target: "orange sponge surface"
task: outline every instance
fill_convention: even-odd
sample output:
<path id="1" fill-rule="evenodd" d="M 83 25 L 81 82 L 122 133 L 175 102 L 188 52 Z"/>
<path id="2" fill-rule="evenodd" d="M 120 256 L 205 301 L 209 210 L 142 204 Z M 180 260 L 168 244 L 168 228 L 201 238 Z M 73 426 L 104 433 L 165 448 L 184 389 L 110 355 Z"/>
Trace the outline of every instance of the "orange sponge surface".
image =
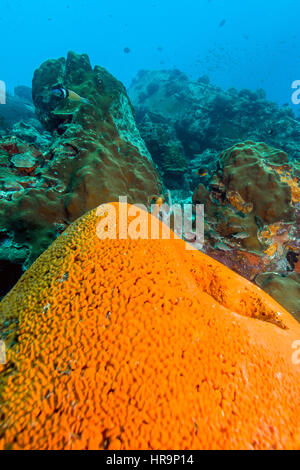
<path id="1" fill-rule="evenodd" d="M 99 219 L 94 210 L 79 219 L 37 260 L 0 304 L 0 331 L 7 347 L 7 363 L 0 366 L 0 449 L 296 449 L 300 448 L 300 367 L 293 358 L 295 342 L 300 340 L 300 324 L 265 293 L 227 268 L 198 251 L 187 251 L 185 242 L 173 236 L 171 240 L 100 240 L 95 232 Z M 154 216 L 146 215 L 150 226 Z"/>

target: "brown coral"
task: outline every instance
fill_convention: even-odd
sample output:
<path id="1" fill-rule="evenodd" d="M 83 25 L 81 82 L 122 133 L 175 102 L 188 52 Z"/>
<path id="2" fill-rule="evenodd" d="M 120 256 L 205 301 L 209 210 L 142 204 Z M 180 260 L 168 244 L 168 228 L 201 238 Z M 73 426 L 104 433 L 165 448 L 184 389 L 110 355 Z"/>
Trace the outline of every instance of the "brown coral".
<path id="1" fill-rule="evenodd" d="M 160 194 L 161 188 L 160 180 L 154 164 L 136 126 L 133 110 L 124 86 L 104 69 L 97 66 L 92 68 L 87 56 L 69 52 L 67 59 L 51 60 L 47 61 L 36 70 L 33 81 L 33 96 L 37 114 L 44 126 L 52 132 L 47 138 L 42 151 L 35 145 L 28 145 L 19 138 L 5 139 L 0 145 L 0 151 L 5 152 L 5 170 L 8 157 L 18 168 L 13 167 L 6 169 L 10 174 L 0 179 L 0 184 L 17 174 L 17 179 L 26 189 L 11 194 L 11 191 L 1 191 L 0 230 L 4 230 L 15 243 L 26 248 L 27 258 L 21 263 L 27 267 L 54 241 L 58 234 L 56 226 L 69 224 L 88 211 L 102 203 L 117 200 L 121 196 L 127 196 L 130 203 L 146 203 L 150 194 Z M 89 99 L 91 105 L 65 100 L 58 103 L 51 94 L 52 87 L 58 82 Z M 28 175 L 32 169 L 34 158 L 37 160 L 34 175 L 35 183 Z M 19 179 L 21 173 L 23 181 Z"/>
<path id="2" fill-rule="evenodd" d="M 280 166 L 284 163 L 288 163 L 288 156 L 283 152 L 269 147 L 265 144 L 246 141 L 231 148 L 221 155 L 221 160 L 223 168 L 223 182 L 226 185 L 227 191 L 236 191 L 246 203 L 253 205 L 253 211 L 264 223 L 269 224 L 282 220 L 287 221 L 294 221 L 294 212 L 292 208 L 292 193 L 291 188 L 276 171 L 276 167 Z"/>
<path id="3" fill-rule="evenodd" d="M 300 251 L 299 213 L 300 179 L 299 165 L 290 159 L 286 153 L 270 147 L 265 144 L 246 141 L 233 146 L 221 154 L 220 167 L 213 176 L 212 181 L 206 189 L 202 184 L 194 191 L 193 203 L 204 203 L 207 224 L 205 249 L 206 253 L 221 261 L 248 279 L 253 280 L 259 272 L 276 272 L 285 275 L 294 270 Z M 276 297 L 279 290 L 275 289 L 273 295 L 278 300 L 287 308 L 289 303 L 285 296 Z M 226 249 L 228 253 L 224 255 Z"/>

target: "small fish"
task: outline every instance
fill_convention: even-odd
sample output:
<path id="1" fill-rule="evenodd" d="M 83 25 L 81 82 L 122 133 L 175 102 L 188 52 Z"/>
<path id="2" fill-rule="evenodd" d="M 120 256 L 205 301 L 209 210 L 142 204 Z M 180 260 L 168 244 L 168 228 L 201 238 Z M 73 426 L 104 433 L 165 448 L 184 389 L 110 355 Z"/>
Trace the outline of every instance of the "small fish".
<path id="1" fill-rule="evenodd" d="M 250 238 L 250 235 L 249 234 L 245 232 L 243 232 L 233 235 L 233 238 L 242 240 L 245 239 Z"/>
<path id="2" fill-rule="evenodd" d="M 220 250 L 226 252 L 232 251 L 230 247 L 222 242 L 217 242 L 214 246 L 215 249 Z"/>
<path id="3" fill-rule="evenodd" d="M 226 23 L 226 19 L 224 19 L 220 22 L 219 27 L 220 28 L 222 28 Z"/>
<path id="4" fill-rule="evenodd" d="M 154 204 L 160 207 L 165 203 L 165 199 L 164 196 L 159 196 L 153 195 L 148 198 L 148 204 L 150 205 Z"/>
<path id="5" fill-rule="evenodd" d="M 129 54 L 131 51 L 129 47 L 125 47 L 123 51 L 125 52 L 123 53 Z"/>
<path id="6" fill-rule="evenodd" d="M 195 172 L 198 176 L 203 177 L 207 176 L 208 174 L 207 170 L 204 168 L 199 168 L 199 169 L 195 171 L 197 172 Z"/>
<path id="7" fill-rule="evenodd" d="M 164 203 L 164 198 L 162 197 L 158 197 L 156 201 L 156 206 L 157 204 L 160 208 Z"/>
<path id="8" fill-rule="evenodd" d="M 71 90 L 69 90 L 61 86 L 56 86 L 54 87 L 53 87 L 51 92 L 53 96 L 54 96 L 63 100 L 68 98 L 73 101 L 79 101 L 86 104 L 91 104 L 88 100 L 78 95 L 78 94 Z"/>

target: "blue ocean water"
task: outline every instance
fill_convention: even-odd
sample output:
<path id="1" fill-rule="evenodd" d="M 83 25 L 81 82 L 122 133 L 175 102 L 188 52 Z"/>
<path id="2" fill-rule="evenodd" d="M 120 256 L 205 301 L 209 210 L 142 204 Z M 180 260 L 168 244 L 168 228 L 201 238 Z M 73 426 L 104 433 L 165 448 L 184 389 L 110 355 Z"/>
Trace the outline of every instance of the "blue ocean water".
<path id="1" fill-rule="evenodd" d="M 88 54 L 93 64 L 98 64 L 106 68 L 127 86 L 139 69 L 167 69 L 175 67 L 195 78 L 207 73 L 213 83 L 225 89 L 229 87 L 256 89 L 261 87 L 266 90 L 268 99 L 281 103 L 291 102 L 291 83 L 300 78 L 300 42 L 299 19 L 300 5 L 298 0 L 280 0 L 263 2 L 259 0 L 154 0 L 118 0 L 107 2 L 95 0 L 0 0 L 0 79 L 6 82 L 9 90 L 18 85 L 30 85 L 34 70 L 45 60 L 64 56 L 70 50 Z"/>

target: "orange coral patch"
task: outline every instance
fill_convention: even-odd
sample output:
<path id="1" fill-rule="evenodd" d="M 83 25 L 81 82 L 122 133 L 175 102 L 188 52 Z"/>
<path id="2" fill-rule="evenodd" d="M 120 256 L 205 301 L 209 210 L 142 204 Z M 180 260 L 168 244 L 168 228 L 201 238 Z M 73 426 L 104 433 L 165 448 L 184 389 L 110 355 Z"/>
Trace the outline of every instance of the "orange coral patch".
<path id="1" fill-rule="evenodd" d="M 186 250 L 186 244 L 181 240 L 99 240 L 96 235 L 97 218 L 96 211 L 92 211 L 74 223 L 34 264 L 0 304 L 0 329 L 6 338 L 8 363 L 0 367 L 0 448 L 11 449 L 280 449 L 300 447 L 300 366 L 293 363 L 293 344 L 300 339 L 300 326 L 284 309 L 258 288 L 202 253 Z"/>
<path id="2" fill-rule="evenodd" d="M 292 191 L 292 200 L 294 204 L 300 202 L 300 185 L 299 180 L 295 177 L 293 178 L 289 176 L 284 176 L 280 178 L 282 179 L 281 180 L 289 185 Z"/>

